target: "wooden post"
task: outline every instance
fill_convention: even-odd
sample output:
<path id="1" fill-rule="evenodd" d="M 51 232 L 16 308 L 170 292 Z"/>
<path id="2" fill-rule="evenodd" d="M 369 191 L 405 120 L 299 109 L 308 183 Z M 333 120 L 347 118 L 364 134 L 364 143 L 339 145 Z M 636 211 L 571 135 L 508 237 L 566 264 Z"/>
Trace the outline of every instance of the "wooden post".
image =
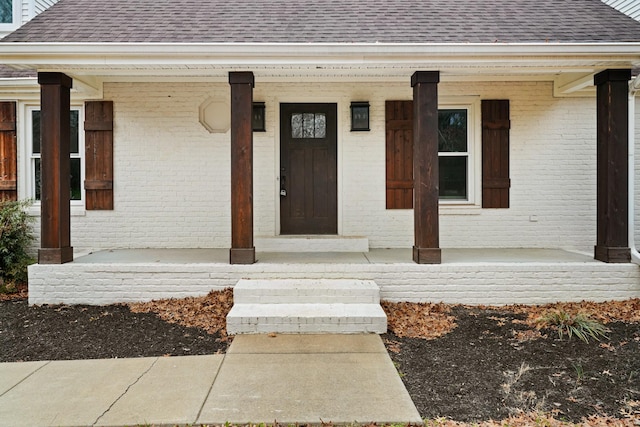
<path id="1" fill-rule="evenodd" d="M 253 238 L 253 147 L 252 114 L 254 76 L 252 72 L 229 72 L 229 83 L 231 87 L 231 206 L 232 228 L 232 246 L 230 250 L 230 264 L 251 264 L 255 262 L 255 250 Z"/>
<path id="2" fill-rule="evenodd" d="M 609 263 L 623 263 L 630 262 L 630 249 L 628 245 L 628 85 L 632 73 L 627 69 L 610 69 L 598 73 L 593 80 L 597 88 L 597 239 L 595 249 L 595 259 Z"/>
<path id="3" fill-rule="evenodd" d="M 414 192 L 414 233 L 415 241 L 413 249 L 413 261 L 420 264 L 441 264 L 441 250 L 439 246 L 439 215 L 438 211 L 439 195 L 438 140 L 438 100 L 437 85 L 439 81 L 439 71 L 419 71 L 414 73 L 411 79 L 411 84 L 413 88 L 413 105 L 414 109 L 413 124 L 413 141 L 414 146 L 413 157 Z"/>
<path id="4" fill-rule="evenodd" d="M 41 86 L 41 242 L 41 248 L 38 253 L 38 263 L 43 264 L 62 264 L 73 260 L 73 249 L 70 245 L 70 90 L 72 86 L 72 79 L 65 74 L 44 72 L 38 74 L 38 81 Z"/>

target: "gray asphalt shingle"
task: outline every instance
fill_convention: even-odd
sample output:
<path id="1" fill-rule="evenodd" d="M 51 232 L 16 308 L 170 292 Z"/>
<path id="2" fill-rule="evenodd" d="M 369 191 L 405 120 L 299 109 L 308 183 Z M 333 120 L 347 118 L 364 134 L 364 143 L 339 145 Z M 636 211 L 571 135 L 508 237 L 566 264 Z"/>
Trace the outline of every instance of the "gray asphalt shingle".
<path id="1" fill-rule="evenodd" d="M 7 37 L 2 42 L 199 42 L 332 43 L 488 43 L 548 42 L 552 43 L 589 42 L 640 42 L 640 24 L 598 0 L 428 0 L 418 1 L 396 0 L 313 0 L 230 0 L 63 0 Z"/>
<path id="2" fill-rule="evenodd" d="M 20 70 L 14 69 L 5 65 L 0 65 L 0 78 L 33 78 L 37 76 L 37 72 L 33 70 Z"/>

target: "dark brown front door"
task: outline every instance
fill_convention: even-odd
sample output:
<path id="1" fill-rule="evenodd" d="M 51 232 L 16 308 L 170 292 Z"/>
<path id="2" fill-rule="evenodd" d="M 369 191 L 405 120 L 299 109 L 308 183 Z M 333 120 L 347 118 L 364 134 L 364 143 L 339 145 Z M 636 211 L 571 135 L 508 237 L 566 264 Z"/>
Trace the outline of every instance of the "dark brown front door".
<path id="1" fill-rule="evenodd" d="M 280 189 L 281 234 L 337 234 L 337 104 L 313 104 L 281 104 L 281 110 Z"/>

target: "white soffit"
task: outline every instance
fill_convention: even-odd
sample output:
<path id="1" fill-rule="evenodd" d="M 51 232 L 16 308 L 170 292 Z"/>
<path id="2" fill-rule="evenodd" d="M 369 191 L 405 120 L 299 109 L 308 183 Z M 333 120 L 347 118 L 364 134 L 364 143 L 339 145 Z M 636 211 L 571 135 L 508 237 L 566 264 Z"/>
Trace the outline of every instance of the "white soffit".
<path id="1" fill-rule="evenodd" d="M 640 65 L 640 43 L 614 44 L 595 43 L 591 44 L 407 44 L 221 44 L 117 44 L 84 43 L 74 44 L 44 43 L 0 43 L 0 61 L 5 64 L 29 69 L 76 70 L 90 74 L 133 73 L 143 74 L 152 71 L 169 72 L 175 75 L 226 70 L 235 67 L 246 69 L 253 68 L 304 71 L 323 69 L 354 71 L 379 70 L 388 71 L 417 67 L 444 70 L 468 70 L 473 73 L 483 69 L 491 70 L 516 71 L 522 69 L 550 71 L 589 67 L 609 68 L 614 67 L 631 67 Z"/>
<path id="2" fill-rule="evenodd" d="M 0 43 L 0 62 L 18 69 L 63 72 L 80 81 L 79 90 L 90 96 L 100 96 L 103 81 L 194 81 L 226 82 L 230 71 L 253 71 L 257 81 L 269 82 L 296 81 L 347 82 L 384 81 L 405 82 L 415 70 L 440 70 L 442 81 L 554 81 L 554 96 L 593 96 L 592 75 L 607 68 L 630 68 L 640 66 L 640 43 L 526 44 L 312 44 L 238 44 L 84 43 L 69 44 L 51 43 Z"/>

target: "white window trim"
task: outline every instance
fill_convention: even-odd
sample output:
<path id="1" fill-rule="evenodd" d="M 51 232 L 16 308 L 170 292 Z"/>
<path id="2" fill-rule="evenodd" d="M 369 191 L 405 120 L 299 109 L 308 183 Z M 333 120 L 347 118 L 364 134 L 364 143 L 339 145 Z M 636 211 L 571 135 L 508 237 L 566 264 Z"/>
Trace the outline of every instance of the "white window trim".
<path id="1" fill-rule="evenodd" d="M 445 98 L 440 100 L 438 107 L 439 110 L 452 109 L 463 109 L 467 110 L 467 153 L 468 158 L 467 167 L 467 200 L 460 199 L 458 200 L 452 199 L 439 199 L 439 205 L 445 207 L 476 206 L 480 206 L 477 195 L 481 193 L 480 188 L 482 180 L 481 173 L 481 134 L 480 101 L 479 97 L 453 97 L 450 99 Z M 439 153 L 439 156 L 454 156 L 458 153 Z"/>
<path id="2" fill-rule="evenodd" d="M 21 198 L 29 199 L 33 201 L 28 213 L 33 216 L 41 216 L 41 202 L 35 199 L 35 186 L 33 170 L 34 159 L 39 157 L 32 154 L 32 111 L 41 109 L 39 104 L 28 104 L 22 109 L 23 115 L 23 126 L 21 126 L 23 138 L 22 145 L 24 155 L 20 160 L 20 164 L 22 171 L 20 175 L 22 185 Z M 80 159 L 80 180 L 81 200 L 70 200 L 71 216 L 83 216 L 86 214 L 85 203 L 86 195 L 84 187 L 85 173 L 85 142 L 83 125 L 84 121 L 84 109 L 82 104 L 71 104 L 71 110 L 79 111 L 78 124 L 78 154 L 73 157 Z"/>
<path id="3" fill-rule="evenodd" d="M 13 31 L 20 27 L 21 23 L 22 11 L 22 1 L 18 0 L 12 0 L 13 16 L 12 15 L 13 23 L 0 23 L 0 32 L 8 32 Z"/>

